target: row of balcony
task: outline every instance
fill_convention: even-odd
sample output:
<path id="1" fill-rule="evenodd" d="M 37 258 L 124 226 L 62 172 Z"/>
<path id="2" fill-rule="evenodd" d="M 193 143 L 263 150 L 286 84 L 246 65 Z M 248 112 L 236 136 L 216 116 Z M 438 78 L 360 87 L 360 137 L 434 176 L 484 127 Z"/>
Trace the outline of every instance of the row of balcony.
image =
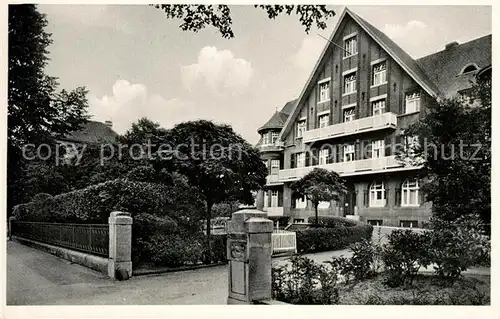
<path id="1" fill-rule="evenodd" d="M 278 174 L 267 176 L 267 184 L 276 184 L 298 180 L 307 174 L 315 168 L 323 168 L 337 172 L 341 176 L 346 176 L 367 173 L 372 173 L 381 172 L 385 170 L 392 169 L 404 168 L 404 165 L 396 159 L 396 156 L 386 156 L 383 157 L 359 160 L 318 165 L 296 168 L 279 170 Z"/>
<path id="2" fill-rule="evenodd" d="M 355 134 L 377 130 L 389 128 L 395 129 L 397 125 L 397 115 L 394 113 L 389 112 L 378 115 L 359 119 L 347 122 L 340 123 L 323 127 L 318 129 L 308 130 L 303 133 L 303 142 L 308 143 L 316 141 Z"/>

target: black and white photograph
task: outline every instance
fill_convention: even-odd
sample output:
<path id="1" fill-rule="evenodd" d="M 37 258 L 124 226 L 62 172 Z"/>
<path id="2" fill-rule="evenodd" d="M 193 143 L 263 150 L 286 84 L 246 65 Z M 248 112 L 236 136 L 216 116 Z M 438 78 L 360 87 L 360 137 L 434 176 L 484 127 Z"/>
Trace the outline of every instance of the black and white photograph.
<path id="1" fill-rule="evenodd" d="M 492 114 L 493 4 L 433 4 L 425 2 L 407 5 L 385 4 L 288 4 L 10 3 L 2 5 L 4 28 L 5 100 L 2 174 L 3 226 L 6 230 L 4 275 L 5 313 L 28 306 L 90 306 L 253 305 L 251 310 L 267 304 L 291 312 L 305 305 L 304 315 L 315 316 L 310 309 L 323 309 L 321 315 L 344 317 L 334 311 L 342 306 L 437 306 L 465 306 L 470 316 L 493 319 L 499 312 L 495 282 L 494 229 L 500 227 L 492 212 L 495 185 L 492 173 Z M 415 315 L 412 310 L 395 313 L 384 307 L 387 318 Z M 86 316 L 74 310 L 71 316 Z"/>

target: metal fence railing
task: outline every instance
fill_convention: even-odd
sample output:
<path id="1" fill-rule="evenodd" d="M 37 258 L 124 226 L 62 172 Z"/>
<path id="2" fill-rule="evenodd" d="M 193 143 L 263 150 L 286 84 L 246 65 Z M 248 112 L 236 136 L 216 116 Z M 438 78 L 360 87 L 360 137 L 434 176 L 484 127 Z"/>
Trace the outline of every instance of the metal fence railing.
<path id="1" fill-rule="evenodd" d="M 11 226 L 12 228 L 12 235 L 27 239 L 33 240 L 44 243 L 59 246 L 92 254 L 109 257 L 109 224 L 78 224 L 56 223 L 13 221 Z"/>

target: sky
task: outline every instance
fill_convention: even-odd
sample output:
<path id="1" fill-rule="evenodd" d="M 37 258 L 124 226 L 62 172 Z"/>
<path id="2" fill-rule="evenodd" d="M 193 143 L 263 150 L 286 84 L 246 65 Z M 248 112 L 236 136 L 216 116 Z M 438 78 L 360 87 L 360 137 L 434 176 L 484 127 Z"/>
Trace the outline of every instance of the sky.
<path id="1" fill-rule="evenodd" d="M 329 37 L 344 7 L 331 5 L 337 15 L 327 21 L 328 28 L 324 30 L 312 29 L 307 35 L 297 16 L 282 16 L 270 21 L 265 12 L 250 6 L 231 6 L 235 39 L 223 39 L 216 29 L 208 27 L 197 33 L 180 30 L 181 20 L 168 20 L 161 10 L 145 5 L 44 5 L 39 5 L 39 10 L 47 15 L 49 24 L 46 30 L 52 34 L 53 43 L 49 48 L 51 60 L 46 70 L 48 74 L 59 78 L 60 88 L 71 89 L 81 86 L 88 88 L 89 112 L 93 120 L 102 121 L 110 120 L 118 133 L 123 133 L 139 118 L 146 117 L 168 128 L 183 121 L 205 119 L 232 125 L 234 130 L 251 143 L 256 143 L 259 137 L 256 130 L 288 101 L 298 97 L 327 41 L 317 34 Z M 487 6 L 348 6 L 352 10 L 385 33 L 413 57 L 417 58 L 442 50 L 447 43 L 454 41 L 462 43 L 491 33 L 491 8 Z"/>

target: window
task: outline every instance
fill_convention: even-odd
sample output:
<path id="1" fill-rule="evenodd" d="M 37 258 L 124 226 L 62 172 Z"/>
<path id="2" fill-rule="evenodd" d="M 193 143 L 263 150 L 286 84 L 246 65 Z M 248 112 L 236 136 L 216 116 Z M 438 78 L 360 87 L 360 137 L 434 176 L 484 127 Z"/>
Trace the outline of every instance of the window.
<path id="1" fill-rule="evenodd" d="M 413 93 L 411 94 L 406 94 L 405 103 L 405 113 L 407 114 L 420 111 L 420 93 Z"/>
<path id="2" fill-rule="evenodd" d="M 304 130 L 305 132 L 306 121 L 304 120 L 302 120 L 297 123 L 297 138 L 301 138 L 303 135 Z"/>
<path id="3" fill-rule="evenodd" d="M 384 183 L 379 181 L 375 181 L 370 187 L 369 207 L 382 207 L 386 205 L 386 195 Z"/>
<path id="4" fill-rule="evenodd" d="M 264 133 L 262 136 L 262 145 L 266 145 L 269 144 L 269 138 L 268 133 Z"/>
<path id="5" fill-rule="evenodd" d="M 327 164 L 327 162 L 329 155 L 329 149 L 327 148 L 325 149 L 321 149 L 319 152 L 319 164 L 322 165 Z"/>
<path id="6" fill-rule="evenodd" d="M 274 144 L 278 137 L 279 133 L 277 132 L 272 132 L 272 144 Z"/>
<path id="7" fill-rule="evenodd" d="M 373 78 L 372 85 L 374 86 L 383 84 L 387 82 L 386 75 L 386 61 L 373 65 Z"/>
<path id="8" fill-rule="evenodd" d="M 368 224 L 372 225 L 373 226 L 382 226 L 383 224 L 383 220 L 367 220 Z"/>
<path id="9" fill-rule="evenodd" d="M 344 122 L 349 122 L 354 120 L 355 118 L 355 110 L 354 108 L 344 109 Z"/>
<path id="10" fill-rule="evenodd" d="M 402 185 L 402 199 L 401 206 L 418 206 L 419 204 L 419 184 L 418 179 L 414 178 L 416 179 L 407 179 Z"/>
<path id="11" fill-rule="evenodd" d="M 409 228 L 418 227 L 418 221 L 414 220 L 401 220 L 400 223 L 400 227 L 404 227 Z"/>
<path id="12" fill-rule="evenodd" d="M 269 205 L 268 191 L 264 191 L 264 207 L 268 207 Z"/>
<path id="13" fill-rule="evenodd" d="M 330 202 L 328 201 L 320 201 L 318 204 L 318 209 L 326 209 L 330 208 Z"/>
<path id="14" fill-rule="evenodd" d="M 296 158 L 297 168 L 304 167 L 305 167 L 305 153 L 297 153 Z"/>
<path id="15" fill-rule="evenodd" d="M 325 115 L 321 115 L 317 118 L 319 118 L 319 127 L 321 128 L 325 127 L 329 125 L 329 114 L 323 114 Z"/>
<path id="16" fill-rule="evenodd" d="M 385 144 L 384 140 L 377 140 L 372 142 L 372 158 L 379 158 L 384 156 L 385 154 Z"/>
<path id="17" fill-rule="evenodd" d="M 355 148 L 354 144 L 347 144 L 349 145 L 344 145 L 344 161 L 346 162 L 350 161 L 354 161 L 355 157 L 354 158 L 355 152 Z"/>
<path id="18" fill-rule="evenodd" d="M 355 35 L 354 37 L 347 39 L 344 42 L 344 49 L 345 49 L 344 53 L 344 57 L 348 57 L 354 55 L 358 53 L 357 48 L 357 38 Z"/>
<path id="19" fill-rule="evenodd" d="M 306 201 L 305 195 L 304 197 L 296 199 L 295 203 L 295 207 L 299 209 L 303 209 L 306 208 L 307 204 L 307 199 Z"/>
<path id="20" fill-rule="evenodd" d="M 278 160 L 271 160 L 271 168 L 278 168 L 279 170 L 280 165 L 280 161 Z"/>
<path id="21" fill-rule="evenodd" d="M 415 156 L 415 150 L 418 149 L 420 143 L 419 142 L 418 136 L 411 136 L 407 135 L 409 136 L 403 136 L 405 154 L 411 157 Z"/>
<path id="22" fill-rule="evenodd" d="M 375 116 L 383 114 L 385 111 L 386 100 L 384 99 L 380 99 L 382 100 L 379 100 L 372 102 L 372 110 L 373 116 Z"/>
<path id="23" fill-rule="evenodd" d="M 298 218 L 294 219 L 294 223 L 299 223 L 300 224 L 305 223 L 304 219 L 296 219 Z"/>
<path id="24" fill-rule="evenodd" d="M 328 101 L 330 100 L 329 91 L 329 86 L 330 88 L 329 81 L 327 81 L 320 84 L 319 85 L 320 91 L 319 102 L 323 102 Z"/>
<path id="25" fill-rule="evenodd" d="M 469 64 L 465 65 L 459 75 L 464 74 L 470 73 L 479 70 L 479 67 L 475 64 Z"/>
<path id="26" fill-rule="evenodd" d="M 349 74 L 344 77 L 344 94 L 348 94 L 355 93 L 356 91 L 356 73 L 354 72 L 350 74 Z"/>
<path id="27" fill-rule="evenodd" d="M 271 207 L 278 207 L 278 192 L 277 190 L 273 190 L 272 192 L 271 190 Z"/>

